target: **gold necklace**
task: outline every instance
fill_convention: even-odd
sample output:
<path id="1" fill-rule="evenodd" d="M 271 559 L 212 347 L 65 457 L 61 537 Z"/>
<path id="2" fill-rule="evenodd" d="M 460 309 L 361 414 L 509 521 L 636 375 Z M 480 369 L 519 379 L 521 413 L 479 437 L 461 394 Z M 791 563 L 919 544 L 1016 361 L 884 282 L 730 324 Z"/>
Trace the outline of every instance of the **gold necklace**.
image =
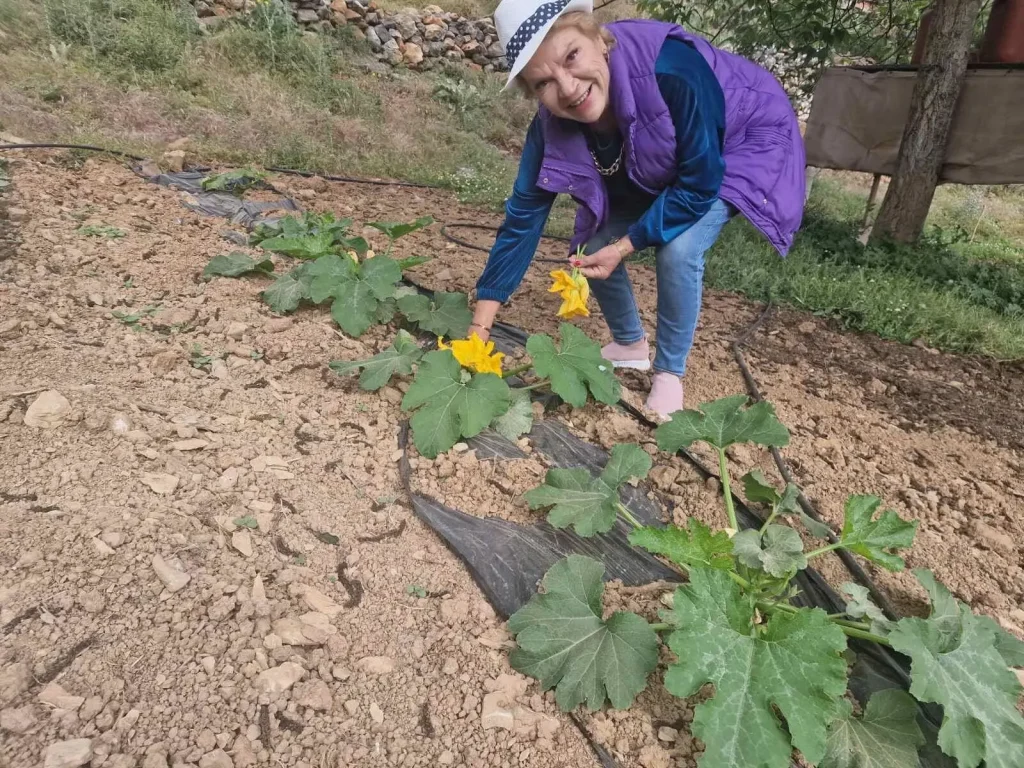
<path id="1" fill-rule="evenodd" d="M 602 167 L 594 151 L 590 149 L 590 154 L 599 173 L 604 176 L 613 176 L 619 169 L 622 161 L 624 145 L 620 148 L 619 155 L 612 165 L 607 169 Z"/>

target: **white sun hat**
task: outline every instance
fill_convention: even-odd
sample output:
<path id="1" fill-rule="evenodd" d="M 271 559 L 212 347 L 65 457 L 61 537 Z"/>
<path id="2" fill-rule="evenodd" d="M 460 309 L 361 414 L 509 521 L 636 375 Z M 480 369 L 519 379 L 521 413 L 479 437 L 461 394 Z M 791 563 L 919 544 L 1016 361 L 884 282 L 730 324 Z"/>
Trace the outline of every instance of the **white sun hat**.
<path id="1" fill-rule="evenodd" d="M 494 21 L 500 41 L 504 47 L 506 60 L 509 67 L 509 76 L 504 88 L 509 87 L 542 43 L 553 23 L 563 14 L 575 11 L 593 12 L 593 0 L 554 0 L 550 2 L 539 0 L 502 0 L 494 14 Z"/>

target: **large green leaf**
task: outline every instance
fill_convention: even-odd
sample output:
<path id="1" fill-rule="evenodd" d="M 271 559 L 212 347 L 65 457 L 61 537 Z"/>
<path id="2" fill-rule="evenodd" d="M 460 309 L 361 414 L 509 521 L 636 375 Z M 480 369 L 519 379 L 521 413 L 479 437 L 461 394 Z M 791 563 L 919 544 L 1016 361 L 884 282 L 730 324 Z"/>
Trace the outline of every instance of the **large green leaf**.
<path id="1" fill-rule="evenodd" d="M 292 236 L 280 235 L 263 240 L 259 243 L 260 247 L 266 250 L 305 260 L 314 260 L 331 253 L 334 245 L 334 235 L 330 232 L 321 232 L 317 234 L 307 234 Z"/>
<path id="2" fill-rule="evenodd" d="M 660 449 L 673 453 L 698 441 L 704 441 L 717 448 L 723 449 L 733 444 L 748 442 L 769 447 L 783 447 L 789 443 L 789 431 L 777 419 L 772 405 L 764 400 L 745 408 L 750 399 L 745 395 L 736 395 L 701 404 L 696 410 L 689 409 L 672 414 L 670 421 L 660 425 L 655 432 Z"/>
<path id="3" fill-rule="evenodd" d="M 651 467 L 651 459 L 638 445 L 622 444 L 614 446 L 602 475 L 593 479 L 588 470 L 581 468 L 548 470 L 544 484 L 527 492 L 524 497 L 532 509 L 551 507 L 548 517 L 549 524 L 557 528 L 572 526 L 578 535 L 588 537 L 611 530 L 615 524 L 619 500 L 619 486 L 632 477 L 643 478 Z"/>
<path id="4" fill-rule="evenodd" d="M 350 258 L 331 253 L 320 258 L 308 265 L 306 273 L 310 279 L 310 297 L 312 301 L 318 304 L 333 296 L 343 283 L 354 279 L 357 267 Z"/>
<path id="5" fill-rule="evenodd" d="M 274 312 L 278 314 L 287 314 L 297 309 L 302 300 L 309 298 L 309 288 L 308 283 L 296 277 L 294 271 L 280 276 L 260 294 L 263 300 L 270 308 Z"/>
<path id="6" fill-rule="evenodd" d="M 504 414 L 498 417 L 492 422 L 491 427 L 499 434 L 512 441 L 518 440 L 522 435 L 527 433 L 531 430 L 533 423 L 533 410 L 529 392 L 524 389 L 518 389 L 512 388 L 510 392 L 510 407 Z"/>
<path id="7" fill-rule="evenodd" d="M 549 469 L 544 484 L 525 493 L 524 497 L 532 510 L 551 507 L 547 520 L 555 528 L 565 528 L 572 525 L 579 536 L 588 537 L 609 531 L 614 527 L 617 515 L 618 492 L 604 484 L 599 478 L 593 478 L 586 468 Z"/>
<path id="8" fill-rule="evenodd" d="M 414 381 L 402 401 L 402 410 L 416 410 L 410 420 L 414 443 L 421 454 L 430 458 L 450 449 L 459 440 L 477 435 L 498 416 L 508 409 L 510 402 L 509 388 L 501 378 L 492 374 L 466 375 L 468 380 L 464 382 L 461 367 L 449 350 L 438 350 L 426 354 L 423 358 Z"/>
<path id="9" fill-rule="evenodd" d="M 698 566 L 729 570 L 733 564 L 733 542 L 723 530 L 713 534 L 710 528 L 695 518 L 690 518 L 687 528 L 681 528 L 671 525 L 664 528 L 644 527 L 633 530 L 629 536 L 630 543 L 652 553 L 661 555 L 687 569 Z"/>
<path id="10" fill-rule="evenodd" d="M 738 559 L 748 567 L 763 571 L 777 578 L 782 578 L 794 574 L 807 566 L 807 560 L 803 552 L 803 543 L 797 531 L 788 526 L 772 524 L 767 527 L 762 535 L 757 529 L 748 529 L 737 533 L 733 538 L 734 551 Z"/>
<path id="11" fill-rule="evenodd" d="M 596 400 L 608 404 L 618 403 L 621 391 L 620 385 L 614 374 L 612 365 L 601 356 L 600 346 L 572 324 L 564 323 L 560 325 L 561 347 L 557 348 L 553 340 L 545 334 L 535 334 L 529 338 L 526 345 L 538 377 L 550 378 L 552 391 L 572 406 L 581 407 L 586 403 L 588 389 Z"/>
<path id="12" fill-rule="evenodd" d="M 413 365 L 421 359 L 424 353 L 415 340 L 408 332 L 400 330 L 391 346 L 369 359 L 352 361 L 332 361 L 328 366 L 339 375 L 349 375 L 361 370 L 359 385 L 364 390 L 378 390 L 387 384 L 394 375 L 410 375 L 413 371 Z"/>
<path id="13" fill-rule="evenodd" d="M 401 273 L 396 262 L 386 257 L 380 256 L 365 262 L 348 278 L 336 284 L 333 293 L 335 298 L 331 310 L 332 316 L 341 328 L 349 335 L 359 337 L 372 325 L 380 320 L 379 303 L 394 296 L 397 281 L 401 278 Z M 344 257 L 337 257 L 340 263 L 344 261 Z"/>
<path id="14" fill-rule="evenodd" d="M 603 567 L 599 562 L 579 555 L 572 555 L 556 563 L 543 578 L 543 593 L 535 595 L 526 605 L 510 617 L 508 627 L 519 647 L 510 654 L 510 664 L 519 672 L 537 678 L 544 690 L 555 687 L 557 703 L 563 711 L 568 711 L 585 702 L 591 710 L 601 709 L 607 698 L 615 708 L 626 709 L 643 689 L 658 660 L 658 639 L 651 627 L 638 615 L 618 611 L 606 621 L 602 619 Z"/>
<path id="15" fill-rule="evenodd" d="M 942 705 L 944 716 L 937 738 L 940 748 L 962 766 L 973 768 L 984 762 L 986 768 L 1018 768 L 1024 764 L 1024 720 L 1015 706 L 1023 688 L 1000 651 L 998 628 L 990 619 L 973 615 L 969 608 L 944 595 L 935 616 L 926 619 L 907 617 L 900 620 L 888 637 L 893 649 L 911 658 L 911 694 L 920 701 Z M 958 614 L 955 627 L 951 617 L 954 605 Z M 929 578 L 933 587 L 938 583 Z"/>
<path id="16" fill-rule="evenodd" d="M 268 274 L 274 272 L 274 263 L 269 259 L 257 261 L 247 254 L 239 251 L 217 255 L 208 263 L 203 272 L 203 278 L 207 280 L 215 276 L 238 277 L 253 272 Z"/>
<path id="17" fill-rule="evenodd" d="M 852 717 L 852 706 L 845 700 L 840 701 L 840 716 L 829 729 L 825 755 L 818 768 L 919 768 L 920 763 L 917 750 L 925 740 L 916 722 L 917 707 L 912 697 L 904 691 L 897 689 L 888 689 L 875 692 L 869 700 L 861 718 Z"/>
<path id="18" fill-rule="evenodd" d="M 472 313 L 468 306 L 468 299 L 465 293 L 452 293 L 437 291 L 432 298 L 420 294 L 401 296 L 398 301 L 399 310 L 411 321 L 416 323 L 425 331 L 441 337 L 464 338 L 472 321 Z"/>
<path id="19" fill-rule="evenodd" d="M 754 598 L 743 594 L 725 571 L 694 567 L 690 573 L 690 583 L 676 590 L 673 610 L 665 612 L 666 619 L 677 627 L 670 635 L 669 646 L 679 659 L 666 672 L 665 684 L 670 693 L 683 698 L 694 695 L 706 682 L 715 684 L 715 695 L 695 709 L 692 731 L 707 746 L 697 765 L 701 768 L 788 768 L 794 745 L 813 764 L 824 756 L 827 730 L 835 715 L 837 702 L 846 690 L 845 635 L 820 609 L 801 609 L 796 614 L 773 613 L 765 626 L 754 627 Z M 786 722 L 788 734 L 774 711 L 776 707 Z"/>
<path id="20" fill-rule="evenodd" d="M 840 542 L 842 547 L 892 571 L 902 570 L 905 564 L 902 558 L 887 550 L 911 547 L 919 521 L 907 522 L 903 520 L 892 510 L 885 510 L 878 519 L 871 519 L 882 502 L 878 497 L 867 495 L 851 495 L 846 501 L 843 527 Z"/>

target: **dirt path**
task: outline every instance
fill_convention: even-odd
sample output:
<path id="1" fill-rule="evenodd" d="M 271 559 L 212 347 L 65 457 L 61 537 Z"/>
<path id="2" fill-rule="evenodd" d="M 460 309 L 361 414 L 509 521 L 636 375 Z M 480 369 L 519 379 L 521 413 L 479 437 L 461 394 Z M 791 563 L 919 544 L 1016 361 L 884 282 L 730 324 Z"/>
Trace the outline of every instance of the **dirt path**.
<path id="1" fill-rule="evenodd" d="M 573 722 L 508 665 L 505 629 L 454 556 L 409 512 L 396 466 L 400 390 L 363 394 L 325 372 L 326 361 L 372 354 L 389 341 L 383 330 L 346 340 L 317 309 L 277 320 L 256 300 L 257 281 L 195 279 L 210 257 L 230 249 L 220 235 L 228 224 L 186 211 L 175 192 L 145 183 L 116 164 L 96 161 L 68 170 L 41 152 L 11 162 L 16 189 L 0 231 L 0 766 L 39 766 L 50 747 L 90 750 L 93 766 L 434 766 L 595 766 L 598 761 Z M 834 522 L 847 492 L 876 492 L 897 511 L 923 521 L 909 565 L 931 567 L 961 597 L 1024 637 L 1024 525 L 1016 514 L 1024 488 L 1019 441 L 1024 380 L 991 366 L 838 334 L 808 317 L 782 312 L 758 335 L 751 357 L 759 382 L 794 433 L 787 454 L 806 490 Z M 631 713 L 588 717 L 587 729 L 627 767 L 693 766 L 687 706 L 651 690 Z M 461 452 L 416 466 L 416 486 L 485 514 L 527 519 L 519 494 L 544 467 L 534 459 L 495 465 Z M 443 220 L 487 220 L 441 192 L 345 186 L 303 193 L 303 204 L 363 221 L 432 215 Z M 725 343 L 760 311 L 729 296 L 709 295 L 688 382 L 689 404 L 743 390 Z M 485 254 L 447 244 L 435 226 L 400 243 L 399 252 L 436 255 L 416 276 L 431 287 L 470 290 Z M 683 513 L 714 519 L 715 495 L 677 461 L 663 457 L 655 482 Z M 546 268 L 537 265 L 504 317 L 532 331 L 553 329 Z M 652 439 L 623 415 L 591 407 L 577 413 L 573 427 L 598 443 Z M 921 596 L 910 575 L 876 575 L 905 609 L 919 609 Z M 81 225 L 119 228 L 125 237 L 83 236 Z M 734 455 L 737 472 L 767 461 L 755 452 Z M 635 279 L 641 296 L 650 296 L 653 275 L 642 268 Z M 598 339 L 606 335 L 596 316 L 581 326 Z M 834 561 L 823 571 L 836 582 L 845 576 Z M 500 472 L 499 487 L 483 479 Z"/>

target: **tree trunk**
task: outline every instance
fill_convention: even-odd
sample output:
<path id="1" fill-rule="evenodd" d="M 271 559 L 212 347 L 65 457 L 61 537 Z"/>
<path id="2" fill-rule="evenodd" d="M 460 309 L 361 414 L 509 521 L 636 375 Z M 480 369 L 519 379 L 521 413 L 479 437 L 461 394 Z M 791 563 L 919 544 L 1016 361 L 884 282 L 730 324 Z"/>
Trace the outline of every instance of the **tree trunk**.
<path id="1" fill-rule="evenodd" d="M 950 127 L 966 71 L 974 25 L 982 0 L 935 0 L 935 14 L 914 87 L 897 161 L 897 168 L 881 206 L 871 234 L 871 241 L 890 240 L 914 243 L 922 233 L 944 160 Z"/>

